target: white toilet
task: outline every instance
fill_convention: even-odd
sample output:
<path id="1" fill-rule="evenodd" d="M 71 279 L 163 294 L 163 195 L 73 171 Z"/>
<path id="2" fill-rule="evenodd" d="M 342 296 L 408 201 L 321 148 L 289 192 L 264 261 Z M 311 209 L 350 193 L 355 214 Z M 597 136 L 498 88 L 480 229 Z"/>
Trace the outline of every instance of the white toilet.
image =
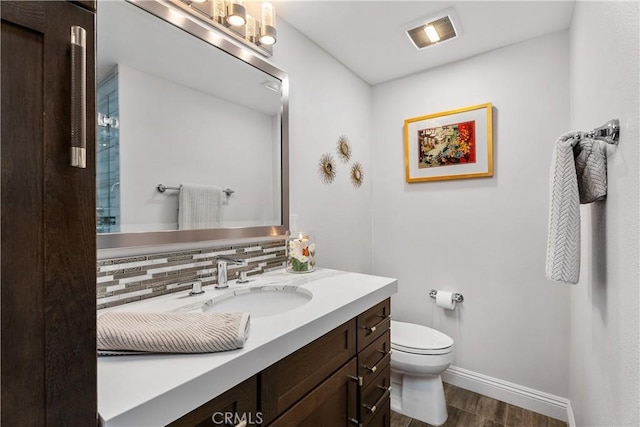
<path id="1" fill-rule="evenodd" d="M 443 425 L 448 417 L 442 381 L 440 376 L 448 367 L 453 359 L 453 339 L 441 332 L 421 325 L 396 321 L 391 321 L 391 387 L 391 409 L 396 412 L 435 426 Z"/>

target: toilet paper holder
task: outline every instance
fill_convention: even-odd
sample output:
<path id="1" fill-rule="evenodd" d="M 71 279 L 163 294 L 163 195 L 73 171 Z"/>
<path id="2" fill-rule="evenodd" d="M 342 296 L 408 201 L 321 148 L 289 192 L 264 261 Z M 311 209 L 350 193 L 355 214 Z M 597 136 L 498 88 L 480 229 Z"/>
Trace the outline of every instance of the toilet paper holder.
<path id="1" fill-rule="evenodd" d="M 453 293 L 452 298 L 452 300 L 458 303 L 462 303 L 464 299 L 463 295 L 460 293 Z M 429 295 L 430 297 L 435 299 L 438 291 L 434 289 L 432 289 L 429 291 Z"/>

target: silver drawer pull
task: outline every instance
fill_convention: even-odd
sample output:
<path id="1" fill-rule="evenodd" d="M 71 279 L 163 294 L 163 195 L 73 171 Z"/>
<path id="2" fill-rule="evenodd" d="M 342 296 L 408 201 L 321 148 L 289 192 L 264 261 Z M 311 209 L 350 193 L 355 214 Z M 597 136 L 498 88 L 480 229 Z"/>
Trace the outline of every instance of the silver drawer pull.
<path id="1" fill-rule="evenodd" d="M 372 373 L 376 372 L 377 370 L 377 365 L 383 362 L 388 358 L 390 358 L 391 352 L 384 352 L 383 351 L 384 355 L 373 367 L 370 367 L 366 365 L 362 365 L 363 368 L 368 370 Z"/>
<path id="2" fill-rule="evenodd" d="M 391 318 L 391 315 L 385 317 L 375 325 L 370 327 L 366 326 L 367 325 L 363 326 L 364 329 L 369 331 L 372 333 L 376 331 L 378 327 L 379 327 L 388 320 L 392 319 Z"/>
<path id="3" fill-rule="evenodd" d="M 72 167 L 82 168 L 86 168 L 86 155 L 87 133 L 86 124 L 87 98 L 86 83 L 87 77 L 86 30 L 79 26 L 71 26 L 71 142 L 71 159 L 70 163 Z"/>
<path id="4" fill-rule="evenodd" d="M 363 404 L 362 406 L 366 409 L 371 413 L 375 413 L 375 412 L 379 407 L 382 403 L 383 404 L 388 397 L 391 391 L 391 387 L 387 387 L 379 386 L 377 387 L 384 389 L 385 391 L 383 395 L 378 399 L 375 404 L 371 406 L 372 405 Z"/>

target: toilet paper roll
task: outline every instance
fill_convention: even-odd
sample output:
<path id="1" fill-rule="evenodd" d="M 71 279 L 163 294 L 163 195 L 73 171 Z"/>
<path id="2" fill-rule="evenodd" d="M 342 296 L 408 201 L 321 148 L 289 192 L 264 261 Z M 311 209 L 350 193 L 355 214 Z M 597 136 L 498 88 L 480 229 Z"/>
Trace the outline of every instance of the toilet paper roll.
<path id="1" fill-rule="evenodd" d="M 453 299 L 453 292 L 438 290 L 436 296 L 436 306 L 449 310 L 453 310 L 455 307 L 455 302 Z"/>

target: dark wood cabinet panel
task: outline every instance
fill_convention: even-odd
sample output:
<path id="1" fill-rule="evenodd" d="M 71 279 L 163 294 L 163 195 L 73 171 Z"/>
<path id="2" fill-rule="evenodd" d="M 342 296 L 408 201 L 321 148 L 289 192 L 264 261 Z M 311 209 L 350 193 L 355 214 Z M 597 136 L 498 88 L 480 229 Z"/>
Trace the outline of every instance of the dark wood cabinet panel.
<path id="1" fill-rule="evenodd" d="M 94 32 L 94 14 L 65 1 L 15 2 L 3 1 L 1 10 L 2 22 L 2 125 L 1 189 L 2 227 L 1 242 L 2 404 L 1 423 L 8 425 L 95 425 L 97 421 L 96 399 L 95 312 L 95 192 L 94 131 L 87 132 L 87 169 L 76 169 L 69 166 L 71 107 L 70 27 L 77 24 L 87 30 L 87 129 L 95 129 Z"/>
<path id="2" fill-rule="evenodd" d="M 2 68 L 2 187 L 1 191 L 2 197 L 2 320 L 2 424 L 11 425 L 7 420 L 20 420 L 26 425 L 44 425 L 44 412 L 30 410 L 46 406 L 44 385 L 45 369 L 41 356 L 44 352 L 44 341 L 43 288 L 24 285 L 31 283 L 43 284 L 45 275 L 42 248 L 45 241 L 42 227 L 33 226 L 43 222 L 43 195 L 42 168 L 43 132 L 42 120 L 33 121 L 33 117 L 43 117 L 43 69 L 42 65 L 43 37 L 39 32 L 30 30 L 3 20 L 1 32 Z M 8 144 L 10 140 L 24 142 Z M 12 58 L 11 63 L 5 59 L 8 55 Z M 38 387 L 27 387 L 36 383 Z"/>
<path id="3" fill-rule="evenodd" d="M 96 11 L 97 1 L 95 0 L 76 0 L 71 2 L 74 3 L 90 11 L 94 12 Z"/>
<path id="4" fill-rule="evenodd" d="M 241 423 L 244 419 L 248 425 L 260 424 L 261 420 L 257 413 L 257 377 L 254 376 L 177 420 L 169 425 L 171 427 L 183 427 L 234 426 Z"/>
<path id="5" fill-rule="evenodd" d="M 342 325 L 268 368 L 261 373 L 261 408 L 265 424 L 269 422 L 292 405 L 355 355 L 355 319 Z"/>
<path id="6" fill-rule="evenodd" d="M 297 403 L 272 423 L 271 427 L 292 427 L 296 426 L 313 427 L 330 427 L 352 426 L 357 418 L 357 402 L 356 383 L 353 378 L 356 373 L 356 362 L 354 358 Z"/>

